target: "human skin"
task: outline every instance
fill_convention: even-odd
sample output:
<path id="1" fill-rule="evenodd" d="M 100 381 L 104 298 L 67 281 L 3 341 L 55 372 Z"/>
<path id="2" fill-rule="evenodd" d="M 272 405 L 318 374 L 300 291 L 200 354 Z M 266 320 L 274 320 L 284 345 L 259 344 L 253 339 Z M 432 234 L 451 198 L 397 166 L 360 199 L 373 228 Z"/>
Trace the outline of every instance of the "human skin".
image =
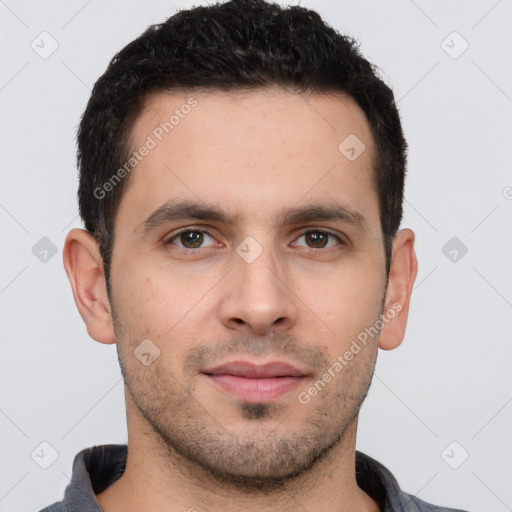
<path id="1" fill-rule="evenodd" d="M 91 337 L 100 343 L 116 343 L 125 384 L 129 452 L 124 476 L 97 497 L 104 511 L 296 511 L 299 504 L 309 511 L 377 511 L 377 503 L 357 486 L 354 468 L 358 412 L 370 384 L 379 347 L 390 351 L 403 341 L 412 288 L 417 272 L 413 231 L 404 228 L 395 236 L 389 281 L 386 288 L 385 257 L 373 171 L 375 150 L 367 118 L 354 101 L 344 95 L 298 95 L 275 87 L 243 93 L 191 92 L 199 104 L 141 160 L 131 175 L 116 215 L 111 270 L 112 304 L 106 292 L 102 260 L 93 236 L 77 228 L 67 235 L 63 256 L 75 301 Z M 205 371 L 224 362 L 242 360 L 259 366 L 270 361 L 284 361 L 299 369 L 302 376 L 291 390 L 273 398 L 246 399 L 219 386 Z M 132 128 L 131 147 L 142 146 L 154 129 L 190 98 L 176 92 L 152 93 Z M 236 218 L 234 223 L 186 218 L 167 221 L 145 231 L 143 222 L 164 203 L 186 200 L 217 206 Z M 298 394 L 309 389 L 365 329 L 398 304 L 400 310 L 307 405 L 298 400 Z M 366 227 L 336 220 L 318 220 L 273 226 L 278 215 L 284 210 L 332 201 L 360 214 Z M 366 149 L 354 162 L 346 158 L 337 147 L 351 133 L 364 142 Z M 148 367 L 133 352 L 147 338 L 161 353 Z M 250 251 L 263 251 L 250 263 L 237 250 L 248 236 L 253 239 Z M 181 228 L 189 228 L 196 237 L 176 237 L 166 244 Z M 332 232 L 325 246 L 318 242 L 318 232 Z"/>

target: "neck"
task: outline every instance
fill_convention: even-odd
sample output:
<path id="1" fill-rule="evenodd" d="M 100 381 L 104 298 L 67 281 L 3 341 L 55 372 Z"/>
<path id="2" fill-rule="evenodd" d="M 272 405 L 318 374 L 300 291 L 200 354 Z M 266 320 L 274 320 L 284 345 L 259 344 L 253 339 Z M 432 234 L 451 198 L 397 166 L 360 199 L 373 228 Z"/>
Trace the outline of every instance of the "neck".
<path id="1" fill-rule="evenodd" d="M 274 512 L 294 512 L 299 509 L 321 512 L 335 510 L 341 512 L 380 512 L 378 504 L 357 486 L 355 474 L 355 444 L 357 424 L 357 415 L 347 428 L 340 442 L 319 462 L 309 471 L 291 480 L 264 490 L 242 488 L 231 483 L 221 482 L 189 460 L 185 460 L 176 452 L 163 445 L 161 438 L 152 430 L 133 404 L 129 404 L 127 400 L 128 438 L 128 453 L 125 472 L 117 481 L 96 497 L 104 512 L 165 512 L 197 512 L 203 510 L 210 512 L 236 512 L 240 510 Z"/>

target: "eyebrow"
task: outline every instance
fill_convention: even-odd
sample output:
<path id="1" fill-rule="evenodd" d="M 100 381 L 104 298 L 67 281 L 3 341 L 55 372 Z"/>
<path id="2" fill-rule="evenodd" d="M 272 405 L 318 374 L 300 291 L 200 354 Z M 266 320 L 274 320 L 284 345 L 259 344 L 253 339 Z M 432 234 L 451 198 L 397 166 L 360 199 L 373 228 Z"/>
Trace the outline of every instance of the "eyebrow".
<path id="1" fill-rule="evenodd" d="M 148 217 L 143 223 L 144 234 L 164 224 L 175 221 L 191 219 L 205 221 L 214 221 L 228 225 L 233 225 L 240 221 L 240 214 L 232 215 L 217 205 L 187 200 L 171 200 L 163 204 Z M 288 225 L 321 221 L 332 221 L 354 227 L 366 232 L 370 231 L 369 226 L 363 214 L 354 210 L 347 206 L 334 202 L 323 202 L 306 204 L 300 207 L 284 209 L 279 212 L 272 227 L 276 228 Z"/>

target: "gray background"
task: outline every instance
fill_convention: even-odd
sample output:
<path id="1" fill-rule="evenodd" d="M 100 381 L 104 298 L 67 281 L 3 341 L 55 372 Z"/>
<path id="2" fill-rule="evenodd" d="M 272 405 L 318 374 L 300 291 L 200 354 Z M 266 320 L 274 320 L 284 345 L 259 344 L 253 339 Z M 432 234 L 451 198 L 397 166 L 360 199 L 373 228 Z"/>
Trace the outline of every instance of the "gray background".
<path id="1" fill-rule="evenodd" d="M 360 417 L 358 448 L 382 462 L 394 473 L 403 489 L 433 503 L 486 512 L 512 511 L 511 469 L 512 451 L 511 321 L 512 315 L 512 174 L 511 170 L 512 110 L 512 1 L 310 0 L 300 4 L 315 9 L 335 28 L 360 40 L 363 53 L 383 70 L 382 76 L 394 88 L 410 148 L 404 226 L 416 231 L 419 272 L 412 300 L 408 331 L 403 345 L 394 351 L 380 353 L 372 386 Z M 75 131 L 92 87 L 113 54 L 148 27 L 194 1 L 30 1 L 0 0 L 0 24 L 2 64 L 0 71 L 1 156 L 0 221 L 2 239 L 0 277 L 1 348 L 0 425 L 1 435 L 0 512 L 33 511 L 60 499 L 69 480 L 73 457 L 80 449 L 97 444 L 126 442 L 123 387 L 114 346 L 100 345 L 89 338 L 76 308 L 62 264 L 62 245 L 68 229 L 81 226 L 76 203 Z M 52 450 L 41 442 L 49 443 L 59 455 L 52 465 Z M 442 249 L 453 236 L 455 245 Z"/>

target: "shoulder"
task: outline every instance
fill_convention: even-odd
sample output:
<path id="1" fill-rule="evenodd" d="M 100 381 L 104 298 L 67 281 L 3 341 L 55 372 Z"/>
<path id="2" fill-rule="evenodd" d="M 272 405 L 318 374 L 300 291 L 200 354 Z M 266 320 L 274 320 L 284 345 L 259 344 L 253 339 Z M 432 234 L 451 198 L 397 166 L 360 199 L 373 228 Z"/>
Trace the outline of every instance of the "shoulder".
<path id="1" fill-rule="evenodd" d="M 407 504 L 407 508 L 405 508 L 404 512 L 470 512 L 465 510 L 449 508 L 428 503 L 415 496 L 409 494 L 403 493 L 405 499 L 410 501 Z"/>
<path id="2" fill-rule="evenodd" d="M 401 489 L 397 480 L 391 472 L 383 464 L 362 452 L 356 451 L 356 477 L 359 487 L 379 503 L 382 512 L 469 512 L 459 509 L 449 508 L 428 503 L 415 496 L 408 494 Z"/>
<path id="3" fill-rule="evenodd" d="M 70 512 L 78 510 L 82 512 L 103 512 L 96 499 L 96 494 L 100 493 L 121 476 L 125 468 L 127 452 L 127 445 L 110 445 L 98 445 L 84 449 L 75 455 L 73 462 L 72 475 L 71 479 L 65 490 L 63 499 L 39 511 L 42 512 Z"/>

